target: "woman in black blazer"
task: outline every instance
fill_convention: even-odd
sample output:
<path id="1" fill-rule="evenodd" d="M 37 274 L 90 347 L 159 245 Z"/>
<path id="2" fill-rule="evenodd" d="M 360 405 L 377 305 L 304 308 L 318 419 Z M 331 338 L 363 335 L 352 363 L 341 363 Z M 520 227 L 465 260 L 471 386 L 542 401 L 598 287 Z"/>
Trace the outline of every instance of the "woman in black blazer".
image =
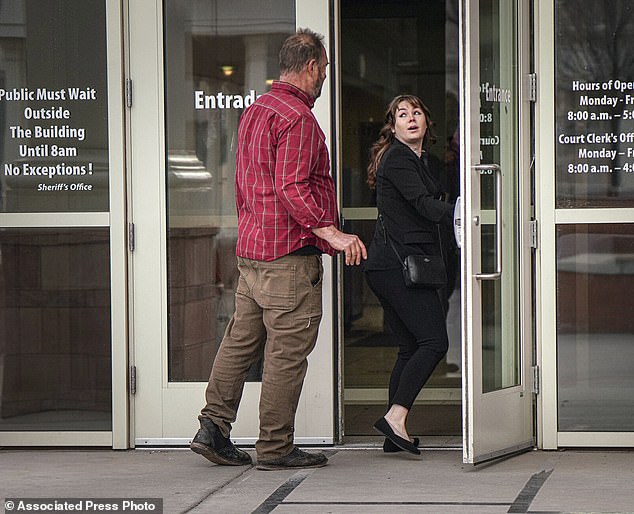
<path id="1" fill-rule="evenodd" d="M 448 339 L 443 308 L 437 290 L 430 288 L 406 288 L 402 274 L 402 264 L 390 243 L 391 239 L 402 259 L 411 254 L 442 255 L 438 224 L 452 224 L 453 206 L 442 199 L 444 195 L 441 186 L 428 170 L 426 150 L 434 142 L 429 111 L 418 97 L 411 95 L 401 95 L 393 99 L 388 107 L 379 139 L 372 145 L 368 176 L 368 185 L 376 191 L 379 216 L 364 268 L 366 280 L 383 307 L 385 320 L 399 340 L 399 351 L 389 382 L 389 411 L 373 425 L 375 429 L 386 436 L 384 451 L 404 450 L 420 455 L 417 445 L 410 440 L 406 427 L 407 416 L 417 396 L 438 363 L 447 352 Z"/>

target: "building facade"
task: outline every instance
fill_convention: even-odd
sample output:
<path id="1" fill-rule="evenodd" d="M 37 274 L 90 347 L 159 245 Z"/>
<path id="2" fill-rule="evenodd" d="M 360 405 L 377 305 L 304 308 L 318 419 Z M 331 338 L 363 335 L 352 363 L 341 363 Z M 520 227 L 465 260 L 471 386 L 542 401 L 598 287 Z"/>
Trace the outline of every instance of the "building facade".
<path id="1" fill-rule="evenodd" d="M 524 448 L 634 446 L 634 307 L 628 299 L 634 287 L 634 3 L 630 0 L 427 0 L 194 0 L 12 0 L 0 4 L 0 446 L 185 446 L 194 433 L 211 365 L 232 311 L 237 275 L 235 264 L 236 220 L 233 190 L 237 126 L 241 112 L 278 77 L 277 53 L 284 38 L 302 26 L 324 34 L 330 61 L 327 84 L 313 109 L 328 139 L 344 229 L 369 241 L 376 218 L 375 199 L 364 181 L 369 147 L 377 137 L 388 101 L 399 93 L 417 93 L 431 109 L 437 139 L 428 159 L 456 206 L 455 250 L 447 319 L 451 348 L 412 410 L 410 432 L 437 446 L 462 446 L 466 462 L 476 462 Z M 299 444 L 329 445 L 368 440 L 372 421 L 383 412 L 396 343 L 359 269 L 344 266 L 340 258 L 325 257 L 324 315 L 299 407 L 295 434 Z M 252 368 L 232 436 L 239 443 L 252 445 L 257 437 L 260 363 Z"/>

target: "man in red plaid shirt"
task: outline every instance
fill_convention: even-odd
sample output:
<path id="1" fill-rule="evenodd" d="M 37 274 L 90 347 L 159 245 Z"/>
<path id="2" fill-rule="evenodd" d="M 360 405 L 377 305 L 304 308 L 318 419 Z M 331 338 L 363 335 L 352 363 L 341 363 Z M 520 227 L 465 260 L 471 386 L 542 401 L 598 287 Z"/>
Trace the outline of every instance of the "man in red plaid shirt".
<path id="1" fill-rule="evenodd" d="M 326 78 L 327 57 L 322 36 L 307 29 L 301 29 L 285 41 L 280 52 L 280 80 L 273 83 L 272 89 L 244 111 L 239 124 L 235 183 L 238 224 L 237 260 L 240 275 L 235 298 L 235 309 L 216 357 L 206 392 L 206 404 L 199 417 L 200 427 L 191 444 L 191 449 L 214 463 L 225 465 L 252 464 L 249 454 L 235 447 L 229 438 L 249 368 L 264 353 L 260 403 L 260 432 L 256 447 L 258 469 L 270 470 L 320 467 L 328 464 L 325 454 L 304 452 L 294 445 L 294 419 L 307 367 L 307 358 L 314 347 L 322 314 L 322 253 L 344 252 L 346 264 L 357 265 L 368 256 L 363 242 L 355 235 L 338 230 L 338 212 L 325 137 L 311 110 Z"/>

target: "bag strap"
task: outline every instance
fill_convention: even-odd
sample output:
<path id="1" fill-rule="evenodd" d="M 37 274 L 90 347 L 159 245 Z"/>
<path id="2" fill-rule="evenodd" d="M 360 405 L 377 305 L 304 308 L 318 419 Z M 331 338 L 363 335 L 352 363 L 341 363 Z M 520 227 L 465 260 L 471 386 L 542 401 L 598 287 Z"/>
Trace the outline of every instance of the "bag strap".
<path id="1" fill-rule="evenodd" d="M 387 241 L 389 240 L 390 245 L 397 257 L 399 262 L 403 263 L 403 268 L 405 269 L 404 259 L 401 256 L 397 250 L 393 242 L 392 238 L 387 231 L 384 224 L 383 217 L 381 213 L 379 213 L 378 218 L 385 236 L 385 240 Z M 445 261 L 444 256 L 443 248 L 439 224 L 436 222 L 436 226 L 438 234 L 438 239 L 441 257 L 443 261 Z"/>
<path id="2" fill-rule="evenodd" d="M 440 229 L 440 225 L 438 222 L 436 225 L 437 229 L 439 246 L 440 250 L 440 254 L 443 261 L 444 263 L 445 261 L 443 249 L 443 245 L 441 233 Z"/>
<path id="3" fill-rule="evenodd" d="M 395 246 L 391 237 L 388 233 L 385 227 L 382 214 L 380 213 L 379 213 L 378 217 L 384 234 L 385 240 L 389 240 L 390 245 L 396 255 L 398 259 L 402 264 L 404 269 L 406 268 L 404 261 L 401 257 Z"/>

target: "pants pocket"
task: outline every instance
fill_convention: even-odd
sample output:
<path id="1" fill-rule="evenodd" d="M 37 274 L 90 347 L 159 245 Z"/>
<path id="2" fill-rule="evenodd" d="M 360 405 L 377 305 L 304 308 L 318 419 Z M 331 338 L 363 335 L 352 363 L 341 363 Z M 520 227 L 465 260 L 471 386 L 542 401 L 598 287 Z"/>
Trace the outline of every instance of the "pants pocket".
<path id="1" fill-rule="evenodd" d="M 297 300 L 298 305 L 297 308 L 296 317 L 305 321 L 307 325 L 314 323 L 319 323 L 322 315 L 323 266 L 320 255 L 307 261 L 305 266 L 301 271 L 303 277 L 298 277 Z"/>
<path id="2" fill-rule="evenodd" d="M 255 284 L 256 280 L 256 272 L 254 268 L 246 263 L 242 259 L 238 259 L 238 265 L 237 265 L 239 274 L 236 288 L 236 292 L 248 296 L 252 296 L 252 290 Z"/>
<path id="3" fill-rule="evenodd" d="M 296 270 L 294 265 L 267 265 L 260 268 L 260 303 L 262 308 L 286 311 L 290 311 L 294 309 L 296 305 Z"/>

